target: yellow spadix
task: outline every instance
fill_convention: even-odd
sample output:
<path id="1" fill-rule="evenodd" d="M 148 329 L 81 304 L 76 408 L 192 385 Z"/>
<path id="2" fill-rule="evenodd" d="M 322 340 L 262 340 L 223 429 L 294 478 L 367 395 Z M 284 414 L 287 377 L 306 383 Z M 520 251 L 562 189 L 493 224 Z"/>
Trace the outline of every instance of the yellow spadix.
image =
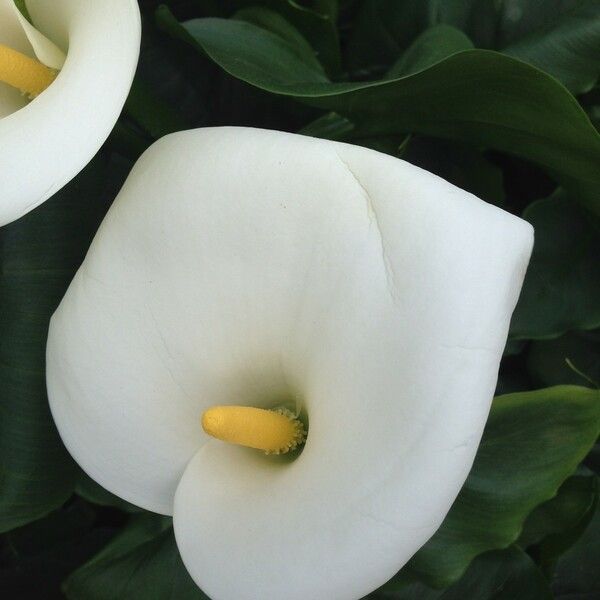
<path id="1" fill-rule="evenodd" d="M 279 408 L 271 410 L 242 406 L 214 406 L 205 411 L 202 417 L 202 425 L 205 432 L 218 439 L 235 444 L 262 450 L 268 454 L 283 454 L 295 449 L 306 440 L 306 432 L 302 423 L 292 412 L 284 408 Z"/>
<path id="2" fill-rule="evenodd" d="M 4 82 L 26 94 L 31 98 L 36 97 L 48 87 L 56 78 L 57 72 L 38 61 L 7 46 L 0 44 L 0 81 Z"/>

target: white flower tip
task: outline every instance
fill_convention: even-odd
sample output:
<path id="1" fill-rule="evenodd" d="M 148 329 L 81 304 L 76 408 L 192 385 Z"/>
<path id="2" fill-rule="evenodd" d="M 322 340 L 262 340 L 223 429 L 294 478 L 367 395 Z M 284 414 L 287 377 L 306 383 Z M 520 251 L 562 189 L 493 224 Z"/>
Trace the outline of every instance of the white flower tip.
<path id="1" fill-rule="evenodd" d="M 11 0 L 11 5 L 38 60 L 46 66 L 55 70 L 61 70 L 66 62 L 66 53 L 31 24 L 22 14 L 15 4 Z"/>

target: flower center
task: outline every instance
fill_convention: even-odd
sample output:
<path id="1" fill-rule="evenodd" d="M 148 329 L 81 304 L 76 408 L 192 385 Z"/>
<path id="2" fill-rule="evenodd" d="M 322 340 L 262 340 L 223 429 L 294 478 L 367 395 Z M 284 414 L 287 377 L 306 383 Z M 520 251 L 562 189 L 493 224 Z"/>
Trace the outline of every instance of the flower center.
<path id="1" fill-rule="evenodd" d="M 32 99 L 36 97 L 48 87 L 56 78 L 57 72 L 38 61 L 8 47 L 4 45 L 0 44 L 0 81 L 4 82 L 26 94 Z"/>
<path id="2" fill-rule="evenodd" d="M 302 422 L 290 411 L 284 408 L 279 408 L 271 410 L 242 406 L 214 406 L 205 411 L 202 417 L 202 427 L 206 433 L 218 439 L 239 445 L 262 450 L 267 454 L 283 454 L 295 449 L 306 440 L 306 431 Z"/>

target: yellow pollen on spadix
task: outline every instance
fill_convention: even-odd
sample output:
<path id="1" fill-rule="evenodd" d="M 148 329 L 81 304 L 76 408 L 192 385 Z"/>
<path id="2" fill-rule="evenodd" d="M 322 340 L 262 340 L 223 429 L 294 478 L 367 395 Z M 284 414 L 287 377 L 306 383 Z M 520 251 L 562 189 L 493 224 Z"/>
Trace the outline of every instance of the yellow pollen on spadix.
<path id="1" fill-rule="evenodd" d="M 282 454 L 294 450 L 306 440 L 306 432 L 302 423 L 292 412 L 284 408 L 270 410 L 244 406 L 215 406 L 206 410 L 202 416 L 202 427 L 206 433 L 218 439 L 231 443 L 261 450 L 268 454 Z"/>
<path id="2" fill-rule="evenodd" d="M 38 61 L 7 46 L 0 44 L 0 81 L 6 83 L 19 90 L 33 99 L 46 89 L 56 78 L 57 72 Z"/>

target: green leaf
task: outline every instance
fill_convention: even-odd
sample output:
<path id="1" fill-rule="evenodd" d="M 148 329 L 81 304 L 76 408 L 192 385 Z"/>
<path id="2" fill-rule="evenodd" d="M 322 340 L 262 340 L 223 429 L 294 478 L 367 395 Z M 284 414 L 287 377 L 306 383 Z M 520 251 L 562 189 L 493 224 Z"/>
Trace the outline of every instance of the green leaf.
<path id="1" fill-rule="evenodd" d="M 234 16 L 234 18 L 254 25 L 272 33 L 282 39 L 288 42 L 290 46 L 294 48 L 296 53 L 304 63 L 309 64 L 325 78 L 327 78 L 321 64 L 317 58 L 315 51 L 301 34 L 287 21 L 278 13 L 262 7 L 251 7 L 238 11 Z"/>
<path id="2" fill-rule="evenodd" d="M 190 38 L 229 74 L 267 91 L 295 97 L 316 107 L 334 111 L 355 123 L 358 135 L 367 136 L 418 133 L 464 141 L 513 154 L 542 165 L 593 210 L 600 214 L 600 137 L 575 99 L 553 78 L 533 67 L 510 57 L 484 50 L 470 50 L 457 53 L 418 73 L 396 79 L 367 83 L 333 83 L 324 81 L 321 75 L 298 58 L 281 38 L 250 24 L 220 19 L 199 19 L 188 22 L 177 34 L 171 22 L 169 30 L 189 42 Z"/>
<path id="3" fill-rule="evenodd" d="M 92 503 L 102 506 L 116 508 L 131 513 L 142 512 L 142 509 L 123 500 L 105 489 L 84 473 L 82 472 L 80 477 L 76 484 L 75 491 L 79 496 Z"/>
<path id="4" fill-rule="evenodd" d="M 559 191 L 549 198 L 540 200 L 529 206 L 523 215 L 535 228 L 535 241 L 533 253 L 519 301 L 512 319 L 510 334 L 513 339 L 534 339 L 555 338 L 572 329 L 593 329 L 600 326 L 600 241 L 598 220 L 580 209 L 564 192 Z"/>
<path id="5" fill-rule="evenodd" d="M 298 31 L 308 42 L 314 50 L 320 63 L 324 66 L 329 76 L 334 77 L 341 71 L 340 43 L 336 24 L 331 12 L 337 3 L 332 0 L 321 0 L 321 6 L 304 6 L 305 2 L 293 0 L 234 0 L 235 7 L 238 11 L 249 7 L 255 8 L 259 4 L 279 14 Z M 161 12 L 168 9 L 161 7 L 158 10 L 159 20 Z M 329 9 L 324 5 L 330 4 Z"/>
<path id="6" fill-rule="evenodd" d="M 506 47 L 503 52 L 527 62 L 553 75 L 576 95 L 591 90 L 600 75 L 600 3 L 596 0 L 590 0 L 561 15 L 553 22 Z"/>
<path id="7" fill-rule="evenodd" d="M 570 332 L 559 338 L 552 340 L 542 340 L 533 342 L 530 346 L 527 361 L 528 368 L 535 382 L 540 385 L 577 384 L 588 385 L 592 381 L 600 385 L 600 331 L 582 331 L 578 332 Z M 567 361 L 576 368 L 579 372 L 584 374 L 585 378 L 572 368 Z"/>
<path id="8" fill-rule="evenodd" d="M 541 572 L 529 556 L 514 545 L 504 550 L 487 552 L 476 558 L 459 581 L 445 590 L 435 590 L 422 583 L 414 582 L 407 585 L 393 580 L 381 588 L 383 592 L 380 598 L 393 600 L 540 600 L 552 598 L 548 583 Z"/>
<path id="9" fill-rule="evenodd" d="M 45 348 L 49 320 L 83 258 L 91 240 L 109 204 L 103 194 L 106 175 L 106 161 L 100 157 L 93 161 L 79 177 L 36 210 L 0 230 L 0 256 L 2 267 L 0 275 L 0 462 L 0 531 L 5 531 L 38 519 L 58 507 L 72 494 L 79 471 L 64 447 L 55 428 L 47 401 L 45 382 Z"/>
<path id="10" fill-rule="evenodd" d="M 433 587 L 445 587 L 458 580 L 475 557 L 489 550 L 505 548 L 517 540 L 526 519 L 535 507 L 553 497 L 558 489 L 592 447 L 600 432 L 600 391 L 573 386 L 561 386 L 542 390 L 500 396 L 495 399 L 471 473 L 441 527 L 421 550 L 413 557 L 404 570 Z"/>
<path id="11" fill-rule="evenodd" d="M 207 598 L 195 584 L 185 569 L 176 546 L 170 519 L 149 514 L 132 517 L 130 524 L 92 560 L 72 574 L 65 582 L 63 588 L 66 596 L 71 600 L 120 600 L 124 599 L 139 600 L 163 600 L 170 597 L 179 600 L 207 600 Z"/>
<path id="12" fill-rule="evenodd" d="M 540 505 L 530 514 L 525 523 L 518 542 L 521 547 L 526 548 L 532 545 L 541 543 L 549 549 L 565 549 L 579 537 L 593 514 L 597 503 L 599 490 L 598 479 L 593 473 L 570 476 L 559 489 L 555 497 Z"/>
<path id="13" fill-rule="evenodd" d="M 336 25 L 332 12 L 335 8 L 333 0 L 321 0 L 321 4 L 329 3 L 329 10 L 318 9 L 312 10 L 293 0 L 268 0 L 267 5 L 281 13 L 308 41 L 315 50 L 319 61 L 324 65 L 330 77 L 335 77 L 341 70 L 340 42 Z"/>
<path id="14" fill-rule="evenodd" d="M 478 557 L 471 565 L 461 580 L 442 595 L 443 600 L 512 600 L 552 600 L 552 595 L 548 583 L 541 572 L 529 556 L 517 548 L 513 546 L 505 550 L 486 553 Z"/>
<path id="15" fill-rule="evenodd" d="M 227 37 L 223 44 L 226 49 L 222 52 L 218 49 L 219 43 L 216 39 L 216 54 L 223 60 L 235 65 L 234 70 L 246 73 L 247 79 L 241 78 L 246 81 L 259 83 L 257 87 L 268 89 L 278 85 L 282 80 L 287 81 L 289 85 L 302 84 L 307 81 L 324 82 L 329 81 L 321 68 L 317 68 L 312 60 L 308 60 L 298 49 L 296 45 L 280 35 L 242 21 L 209 18 L 189 21 L 184 28 L 195 40 L 199 32 L 213 38 L 223 35 Z M 232 55 L 227 48 L 234 45 L 238 50 Z M 228 23 L 230 27 L 224 31 L 220 28 L 221 23 Z M 209 52 L 212 58 L 218 62 L 220 61 Z M 237 41 L 232 36 L 239 36 Z"/>
<path id="16" fill-rule="evenodd" d="M 429 28 L 419 36 L 394 64 L 387 73 L 387 78 L 396 78 L 418 72 L 427 68 L 449 56 L 463 50 L 473 49 L 473 45 L 469 38 L 461 31 L 449 25 L 441 24 Z"/>
<path id="17" fill-rule="evenodd" d="M 594 600 L 600 597 L 600 579 L 598 575 L 598 558 L 600 554 L 600 508 L 596 507 L 593 518 L 583 534 L 576 544 L 560 558 L 556 566 L 552 587 L 555 600 Z"/>

